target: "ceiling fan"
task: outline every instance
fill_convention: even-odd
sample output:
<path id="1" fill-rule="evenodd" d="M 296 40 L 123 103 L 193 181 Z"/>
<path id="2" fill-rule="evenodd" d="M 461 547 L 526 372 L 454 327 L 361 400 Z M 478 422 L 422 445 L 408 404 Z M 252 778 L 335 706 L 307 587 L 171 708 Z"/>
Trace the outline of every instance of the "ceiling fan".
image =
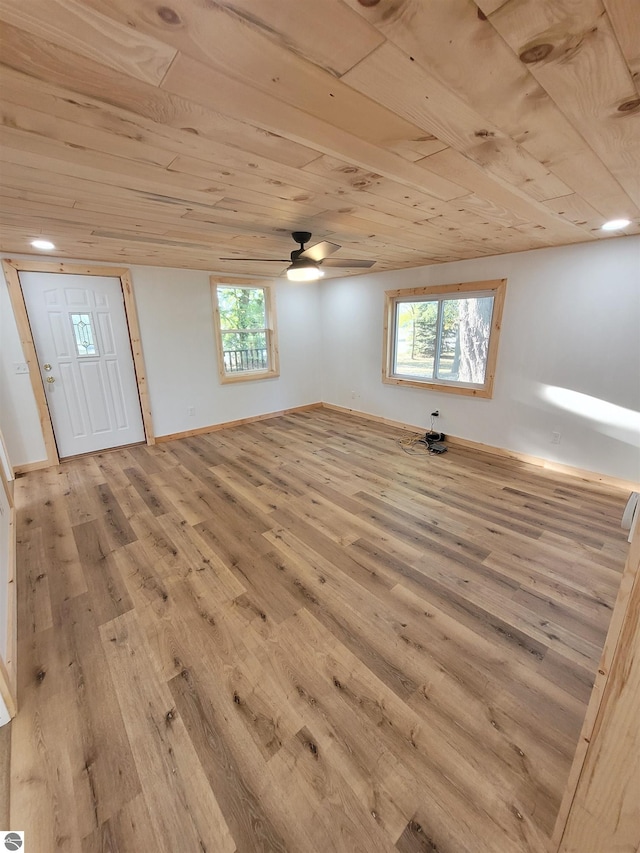
<path id="1" fill-rule="evenodd" d="M 329 257 L 342 247 L 337 244 L 326 241 L 319 242 L 305 249 L 305 244 L 309 242 L 312 236 L 311 232 L 294 231 L 291 236 L 295 242 L 299 244 L 300 248 L 292 251 L 289 259 L 257 258 L 220 258 L 220 260 L 227 260 L 264 262 L 277 262 L 282 263 L 290 260 L 290 265 L 286 271 L 287 279 L 295 281 L 306 281 L 317 280 L 325 274 L 320 265 L 337 268 L 370 268 L 376 262 L 372 260 L 348 259 L 335 259 Z"/>

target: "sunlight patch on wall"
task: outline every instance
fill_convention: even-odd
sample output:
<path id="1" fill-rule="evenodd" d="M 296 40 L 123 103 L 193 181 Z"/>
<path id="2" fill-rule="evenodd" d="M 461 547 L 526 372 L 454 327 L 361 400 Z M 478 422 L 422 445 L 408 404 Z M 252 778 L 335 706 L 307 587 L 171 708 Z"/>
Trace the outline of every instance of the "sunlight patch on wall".
<path id="1" fill-rule="evenodd" d="M 542 385 L 542 397 L 557 407 L 591 421 L 596 424 L 599 432 L 636 446 L 640 444 L 640 412 L 576 391 L 556 386 Z"/>

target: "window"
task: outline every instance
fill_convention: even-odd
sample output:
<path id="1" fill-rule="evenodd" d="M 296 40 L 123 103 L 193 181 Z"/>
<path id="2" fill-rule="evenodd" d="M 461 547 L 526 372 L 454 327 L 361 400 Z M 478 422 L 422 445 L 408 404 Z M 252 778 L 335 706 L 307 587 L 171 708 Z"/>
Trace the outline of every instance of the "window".
<path id="1" fill-rule="evenodd" d="M 279 371 L 275 316 L 271 286 L 253 281 L 243 280 L 221 280 L 211 278 L 220 380 L 224 383 L 278 377 Z"/>
<path id="2" fill-rule="evenodd" d="M 403 384 L 483 397 L 492 396 L 499 335 L 506 285 L 505 279 L 443 286 L 391 291 L 386 293 L 384 370 L 383 381 L 394 384 Z"/>
<path id="3" fill-rule="evenodd" d="M 72 313 L 70 315 L 78 357 L 92 356 L 98 354 L 96 349 L 92 324 L 92 318 L 90 314 L 80 314 Z"/>

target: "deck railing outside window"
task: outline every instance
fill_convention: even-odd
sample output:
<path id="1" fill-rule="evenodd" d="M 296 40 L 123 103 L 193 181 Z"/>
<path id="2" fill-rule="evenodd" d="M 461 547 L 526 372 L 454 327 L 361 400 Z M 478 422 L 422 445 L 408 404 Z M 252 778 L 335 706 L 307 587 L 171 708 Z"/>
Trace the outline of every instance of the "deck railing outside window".
<path id="1" fill-rule="evenodd" d="M 266 348 L 256 348 L 252 349 L 243 349 L 223 350 L 225 371 L 232 373 L 249 370 L 257 370 L 266 369 L 268 365 Z"/>

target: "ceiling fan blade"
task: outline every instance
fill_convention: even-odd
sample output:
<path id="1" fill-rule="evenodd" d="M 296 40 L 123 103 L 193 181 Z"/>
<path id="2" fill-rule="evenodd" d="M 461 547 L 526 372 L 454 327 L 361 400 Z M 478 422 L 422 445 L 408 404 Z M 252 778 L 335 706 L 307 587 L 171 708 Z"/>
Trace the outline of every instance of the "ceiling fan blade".
<path id="1" fill-rule="evenodd" d="M 377 262 L 373 260 L 350 259 L 334 258 L 323 260 L 323 266 L 337 268 L 370 268 Z"/>
<path id="2" fill-rule="evenodd" d="M 276 262 L 280 263 L 284 262 L 288 262 L 291 260 L 289 258 L 285 259 L 263 258 L 251 258 L 235 257 L 231 258 L 227 257 L 223 257 L 218 260 L 225 261 L 244 261 L 267 262 Z"/>
<path id="3" fill-rule="evenodd" d="M 304 250 L 299 257 L 310 259 L 317 262 L 321 261 L 340 249 L 340 245 L 326 241 L 322 241 Z"/>

